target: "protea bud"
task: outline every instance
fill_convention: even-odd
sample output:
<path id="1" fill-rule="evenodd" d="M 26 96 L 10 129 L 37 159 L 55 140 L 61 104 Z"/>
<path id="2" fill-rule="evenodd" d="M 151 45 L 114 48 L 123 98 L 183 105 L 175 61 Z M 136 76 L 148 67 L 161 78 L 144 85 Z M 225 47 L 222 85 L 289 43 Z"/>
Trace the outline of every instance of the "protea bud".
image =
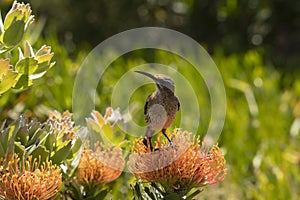
<path id="1" fill-rule="evenodd" d="M 18 44 L 22 39 L 25 32 L 29 24 L 33 21 L 34 17 L 31 13 L 32 12 L 29 4 L 19 3 L 15 1 L 12 6 L 12 7 L 6 16 L 3 23 L 1 18 L 0 20 L 1 38 L 0 36 L 1 41 L 0 42 L 3 43 L 6 48 L 11 48 Z"/>

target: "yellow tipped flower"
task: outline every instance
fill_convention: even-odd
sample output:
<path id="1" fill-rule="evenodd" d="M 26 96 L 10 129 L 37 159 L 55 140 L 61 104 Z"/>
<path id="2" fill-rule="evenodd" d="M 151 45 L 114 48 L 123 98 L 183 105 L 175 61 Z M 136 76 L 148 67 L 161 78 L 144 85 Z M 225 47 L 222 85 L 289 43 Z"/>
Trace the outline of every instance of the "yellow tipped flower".
<path id="1" fill-rule="evenodd" d="M 121 174 L 124 167 L 125 162 L 123 157 L 121 148 L 117 147 L 113 147 L 105 149 L 102 144 L 96 143 L 93 150 L 86 148 L 83 152 L 78 166 L 77 179 L 82 185 L 88 186 L 92 186 L 99 185 L 103 183 L 107 183 L 112 181 L 118 178 Z"/>
<path id="2" fill-rule="evenodd" d="M 133 146 L 133 152 L 129 158 L 128 165 L 129 170 L 137 177 L 152 182 L 159 183 L 165 188 L 166 192 L 171 192 L 184 193 L 193 188 L 213 184 L 222 181 L 225 177 L 227 173 L 227 169 L 225 168 L 226 162 L 219 147 L 216 145 L 209 151 L 205 151 L 201 150 L 199 143 L 200 142 L 198 138 L 192 138 L 192 134 L 186 131 L 174 130 L 172 137 L 174 147 L 172 147 L 168 144 L 164 145 L 157 141 L 156 144 L 160 151 L 149 152 L 149 148 L 145 147 L 143 143 L 143 139 L 138 139 Z"/>
<path id="3" fill-rule="evenodd" d="M 47 161 L 47 162 L 40 164 L 40 162 L 35 159 L 32 159 L 30 156 L 26 162 L 22 157 L 21 167 L 20 164 L 20 159 L 16 154 L 11 162 L 10 161 L 6 167 L 2 166 L 3 162 L 1 162 L 0 169 L 0 196 L 2 196 L 6 199 L 33 200 L 31 199 L 50 199 L 56 196 L 60 190 L 62 183 L 62 178 L 60 173 L 60 169 L 56 165 L 52 165 L 52 163 Z"/>
<path id="4" fill-rule="evenodd" d="M 14 22 L 19 20 L 24 22 L 25 23 L 32 20 L 33 18 L 33 16 L 31 14 L 32 11 L 29 4 L 19 3 L 16 1 L 15 0 L 12 6 L 12 7 L 9 12 L 8 12 L 4 21 L 4 28 L 5 30 L 14 23 Z"/>

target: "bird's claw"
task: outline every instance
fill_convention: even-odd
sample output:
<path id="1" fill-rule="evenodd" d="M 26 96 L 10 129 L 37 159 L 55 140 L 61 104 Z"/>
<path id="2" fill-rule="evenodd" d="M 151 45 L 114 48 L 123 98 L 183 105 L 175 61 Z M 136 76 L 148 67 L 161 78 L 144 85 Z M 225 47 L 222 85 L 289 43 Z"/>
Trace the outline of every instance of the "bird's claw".
<path id="1" fill-rule="evenodd" d="M 177 150 L 177 149 L 173 143 L 172 141 L 168 144 L 170 144 L 170 146 L 176 150 Z"/>

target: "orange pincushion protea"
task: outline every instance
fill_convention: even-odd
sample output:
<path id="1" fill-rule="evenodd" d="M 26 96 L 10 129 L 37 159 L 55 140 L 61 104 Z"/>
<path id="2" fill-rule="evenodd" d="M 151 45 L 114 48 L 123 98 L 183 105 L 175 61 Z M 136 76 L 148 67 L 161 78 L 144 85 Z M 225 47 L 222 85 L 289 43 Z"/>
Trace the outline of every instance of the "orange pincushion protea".
<path id="1" fill-rule="evenodd" d="M 106 149 L 100 144 L 96 142 L 94 150 L 88 149 L 84 149 L 78 167 L 77 180 L 83 185 L 97 185 L 110 182 L 118 178 L 121 174 L 124 167 L 125 162 L 122 154 L 122 150 L 118 147 L 113 147 Z"/>
<path id="2" fill-rule="evenodd" d="M 219 147 L 216 145 L 209 151 L 205 151 L 201 150 L 199 143 L 200 142 L 198 138 L 192 138 L 192 134 L 186 131 L 174 130 L 173 132 L 172 139 L 174 147 L 171 147 L 169 144 L 163 145 L 158 142 L 155 144 L 159 147 L 159 151 L 149 152 L 149 148 L 145 147 L 143 143 L 143 139 L 138 139 L 133 146 L 133 152 L 129 158 L 128 164 L 129 170 L 137 177 L 152 182 L 161 184 L 166 190 L 178 192 L 184 192 L 194 187 L 198 187 L 213 184 L 221 181 L 225 178 L 227 171 L 225 167 L 226 162 Z"/>
<path id="3" fill-rule="evenodd" d="M 22 159 L 22 163 L 19 167 L 20 159 L 16 154 L 14 157 L 8 164 L 5 168 L 2 161 L 0 168 L 0 195 L 8 199 L 32 200 L 33 199 L 50 199 L 56 196 L 60 190 L 62 183 L 62 178 L 60 172 L 60 168 L 48 161 L 44 163 L 40 164 L 40 162 L 30 157 L 25 161 L 24 156 Z"/>

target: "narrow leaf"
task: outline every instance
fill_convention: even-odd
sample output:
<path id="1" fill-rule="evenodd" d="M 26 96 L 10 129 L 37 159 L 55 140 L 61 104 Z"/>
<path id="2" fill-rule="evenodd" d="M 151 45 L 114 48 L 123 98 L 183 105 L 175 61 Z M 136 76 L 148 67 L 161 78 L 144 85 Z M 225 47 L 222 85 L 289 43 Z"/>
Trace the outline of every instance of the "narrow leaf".
<path id="1" fill-rule="evenodd" d="M 33 158 L 35 158 L 39 159 L 39 157 L 41 158 L 41 162 L 45 162 L 49 156 L 50 152 L 43 146 L 38 146 L 36 149 L 26 156 L 32 155 Z"/>
<path id="2" fill-rule="evenodd" d="M 195 191 L 185 199 L 190 200 L 191 200 L 200 193 L 203 191 L 201 190 L 197 190 Z"/>
<path id="3" fill-rule="evenodd" d="M 54 165 L 55 164 L 59 164 L 65 159 L 66 159 L 71 151 L 70 150 L 72 146 L 71 141 L 68 142 L 64 145 L 66 146 L 64 146 L 56 152 L 55 153 L 51 158 L 51 159 Z"/>

